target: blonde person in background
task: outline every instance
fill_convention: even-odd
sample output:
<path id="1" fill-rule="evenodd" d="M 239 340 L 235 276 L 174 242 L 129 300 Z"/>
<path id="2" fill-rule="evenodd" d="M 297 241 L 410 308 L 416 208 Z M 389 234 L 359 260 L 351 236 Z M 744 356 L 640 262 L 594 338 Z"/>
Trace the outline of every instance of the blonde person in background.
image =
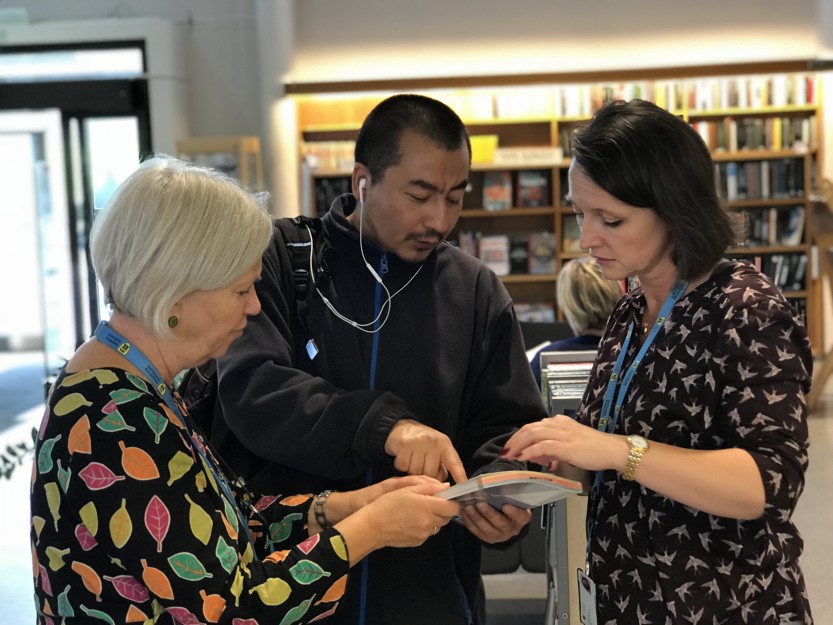
<path id="1" fill-rule="evenodd" d="M 166 623 L 305 623 L 336 612 L 355 564 L 380 547 L 415 547 L 438 532 L 460 508 L 434 495 L 444 485 L 424 475 L 385 480 L 361 490 L 314 498 L 309 494 L 255 497 L 225 466 L 171 390 L 175 373 L 223 354 L 261 307 L 253 286 L 261 275 L 261 255 L 273 233 L 270 219 L 256 200 L 225 175 L 168 158 L 154 158 L 143 163 L 116 191 L 106 210 L 96 219 L 91 239 L 91 260 L 114 313 L 68 361 L 51 392 L 39 434 L 31 494 L 31 538 L 38 623 L 143 622 Z"/>
<path id="2" fill-rule="evenodd" d="M 623 295 L 621 283 L 604 278 L 592 257 L 587 256 L 574 259 L 563 266 L 558 277 L 556 292 L 558 307 L 562 310 L 574 336 L 553 342 L 538 350 L 531 361 L 531 367 L 536 380 L 540 386 L 541 379 L 540 356 L 542 352 L 596 350 L 610 314 Z"/>

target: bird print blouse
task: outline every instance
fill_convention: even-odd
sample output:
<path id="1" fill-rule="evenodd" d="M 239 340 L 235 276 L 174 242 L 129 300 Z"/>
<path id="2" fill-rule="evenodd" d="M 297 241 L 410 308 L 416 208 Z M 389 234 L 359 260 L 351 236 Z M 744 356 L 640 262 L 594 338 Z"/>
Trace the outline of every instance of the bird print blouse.
<path id="1" fill-rule="evenodd" d="M 590 575 L 596 583 L 599 625 L 626 623 L 635 625 L 812 624 L 804 581 L 798 562 L 804 544 L 790 518 L 803 488 L 808 459 L 807 407 L 805 401 L 811 378 L 812 356 L 804 324 L 771 281 L 746 263 L 723 262 L 706 282 L 679 300 L 642 361 L 627 393 L 616 431 L 688 449 L 709 450 L 737 447 L 748 452 L 757 464 L 765 489 L 765 511 L 757 520 L 739 520 L 711 515 L 674 501 L 608 470 L 603 473 L 599 490 L 592 494 L 588 509 Z M 631 321 L 639 327 L 647 304 L 640 287 L 627 294 L 611 315 L 577 419 L 597 428 L 606 385 Z M 634 340 L 625 361 L 626 367 L 639 349 Z"/>
<path id="2" fill-rule="evenodd" d="M 31 546 L 38 623 L 151 623 L 256 625 L 305 623 L 334 612 L 345 589 L 349 565 L 346 544 L 333 528 L 309 537 L 305 526 L 311 495 L 266 496 L 248 503 L 222 487 L 222 473 L 212 470 L 202 437 L 191 437 L 178 416 L 171 411 L 143 379 L 119 369 L 97 369 L 61 376 L 52 392 L 39 430 L 31 489 Z M 246 526 L 241 513 L 248 509 Z"/>

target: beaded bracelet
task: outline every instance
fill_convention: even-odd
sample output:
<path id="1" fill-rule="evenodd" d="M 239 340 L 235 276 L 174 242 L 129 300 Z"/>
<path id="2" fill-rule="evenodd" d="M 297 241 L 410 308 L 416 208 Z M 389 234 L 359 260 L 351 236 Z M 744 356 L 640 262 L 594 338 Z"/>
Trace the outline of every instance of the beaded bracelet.
<path id="1" fill-rule="evenodd" d="M 313 510 L 316 522 L 322 529 L 326 529 L 332 527 L 331 523 L 326 519 L 325 508 L 326 502 L 329 497 L 334 491 L 330 490 L 326 490 L 316 495 L 313 501 Z"/>

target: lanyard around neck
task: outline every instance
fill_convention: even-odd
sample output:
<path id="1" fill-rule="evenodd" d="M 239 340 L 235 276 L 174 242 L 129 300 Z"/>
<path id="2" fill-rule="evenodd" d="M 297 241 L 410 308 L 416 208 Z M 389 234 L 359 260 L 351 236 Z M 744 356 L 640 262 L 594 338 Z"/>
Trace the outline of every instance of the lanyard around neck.
<path id="1" fill-rule="evenodd" d="M 625 373 L 624 378 L 621 378 L 622 369 L 635 329 L 635 322 L 631 322 L 625 339 L 621 347 L 606 388 L 598 428 L 602 432 L 614 432 L 616 428 L 629 387 L 638 368 L 649 348 L 676 304 L 683 295 L 688 287 L 688 282 L 678 282 L 672 289 L 660 310 L 659 314 L 643 344 Z M 586 571 L 589 575 L 589 561 L 590 545 L 595 524 L 595 520 L 591 520 L 591 515 L 587 516 L 587 550 Z M 601 485 L 602 471 L 596 471 L 593 485 L 590 495 L 591 502 L 597 495 Z M 611 418 L 611 406 L 613 414 Z"/>
<path id="2" fill-rule="evenodd" d="M 673 308 L 685 292 L 688 286 L 687 282 L 679 282 L 672 289 L 661 308 L 658 316 L 643 344 L 624 376 L 620 381 L 624 361 L 635 330 L 635 323 L 631 322 L 625 339 L 621 347 L 606 388 L 598 427 L 599 431 L 614 432 L 616 427 L 627 392 L 637 369 L 665 321 Z M 611 406 L 613 414 L 611 419 Z"/>
<path id="3" fill-rule="evenodd" d="M 185 428 L 196 450 L 215 479 L 216 483 L 231 505 L 246 536 L 252 543 L 252 538 L 248 525 L 248 519 L 239 506 L 238 501 L 232 491 L 224 474 L 206 451 L 203 444 L 195 435 L 179 404 L 175 398 L 156 367 L 139 349 L 111 327 L 108 322 L 101 320 L 95 331 L 94 336 L 105 345 L 115 350 L 138 369 L 143 372 L 152 383 L 158 395 L 178 418 Z"/>

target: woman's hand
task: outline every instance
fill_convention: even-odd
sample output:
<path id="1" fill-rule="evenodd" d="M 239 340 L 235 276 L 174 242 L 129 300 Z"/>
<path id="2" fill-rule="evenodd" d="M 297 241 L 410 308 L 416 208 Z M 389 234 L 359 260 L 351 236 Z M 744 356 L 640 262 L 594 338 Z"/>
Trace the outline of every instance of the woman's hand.
<path id="1" fill-rule="evenodd" d="M 384 547 L 417 547 L 435 534 L 459 512 L 459 504 L 432 495 L 446 488 L 448 484 L 423 482 L 386 492 L 336 525 L 348 545 L 350 564 L 353 565 L 374 550 Z"/>
<path id="2" fill-rule="evenodd" d="M 433 484 L 423 483 L 402 488 L 383 495 L 363 509 L 367 513 L 371 523 L 382 540 L 384 546 L 399 547 L 411 547 L 420 545 L 428 538 L 436 533 L 460 512 L 460 506 L 456 502 L 433 496 L 438 492 L 447 488 L 449 484 Z"/>
<path id="3" fill-rule="evenodd" d="M 390 478 L 383 481 L 354 491 L 338 492 L 333 492 L 326 501 L 325 516 L 330 524 L 334 524 L 342 520 L 386 494 L 403 488 L 425 484 L 448 487 L 437 480 L 426 476 L 413 476 L 409 476 Z"/>
<path id="4" fill-rule="evenodd" d="M 557 415 L 524 426 L 517 431 L 507 442 L 501 456 L 508 459 L 529 461 L 555 469 L 560 461 L 565 461 L 579 468 L 589 470 L 622 469 L 627 461 L 628 447 L 621 436 L 604 433 L 580 423 L 565 415 Z"/>

